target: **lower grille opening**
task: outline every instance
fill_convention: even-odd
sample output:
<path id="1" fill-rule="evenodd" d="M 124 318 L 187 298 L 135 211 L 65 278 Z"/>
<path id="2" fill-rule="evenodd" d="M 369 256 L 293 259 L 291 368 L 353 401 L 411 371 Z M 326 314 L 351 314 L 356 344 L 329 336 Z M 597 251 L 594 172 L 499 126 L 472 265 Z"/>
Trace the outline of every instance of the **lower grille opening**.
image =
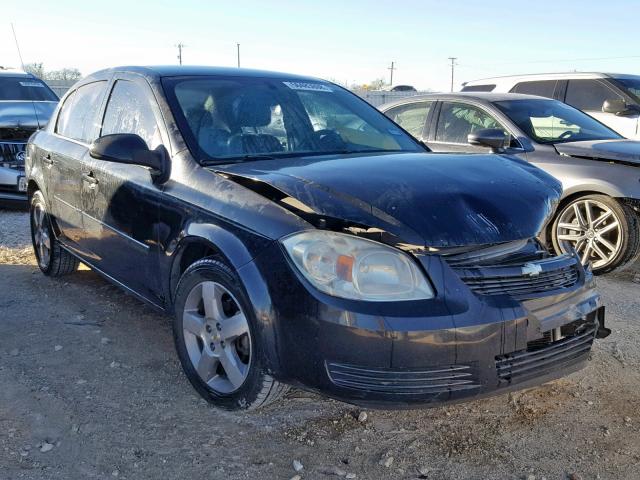
<path id="1" fill-rule="evenodd" d="M 588 357 L 597 331 L 597 323 L 592 320 L 580 320 L 561 327 L 555 332 L 551 331 L 545 332 L 542 338 L 527 343 L 527 349 L 496 357 L 496 366 L 498 377 L 501 381 L 508 384 L 522 381 L 549 373 L 563 367 L 582 361 Z M 554 341 L 554 336 L 560 335 L 560 339 Z"/>
<path id="2" fill-rule="evenodd" d="M 326 366 L 329 377 L 335 385 L 346 388 L 370 392 L 393 394 L 410 394 L 414 395 L 435 394 L 480 388 L 476 370 L 470 365 L 454 365 L 414 369 L 392 369 L 358 366 L 327 362 Z"/>

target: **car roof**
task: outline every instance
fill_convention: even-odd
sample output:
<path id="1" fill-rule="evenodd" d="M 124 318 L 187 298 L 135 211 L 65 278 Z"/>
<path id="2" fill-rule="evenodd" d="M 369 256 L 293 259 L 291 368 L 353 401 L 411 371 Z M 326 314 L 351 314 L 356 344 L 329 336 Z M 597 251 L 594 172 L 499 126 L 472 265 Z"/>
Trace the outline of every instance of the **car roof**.
<path id="1" fill-rule="evenodd" d="M 533 99 L 542 100 L 554 100 L 544 97 L 531 95 L 512 93 L 469 92 L 456 92 L 454 93 L 442 93 L 419 95 L 405 97 L 399 100 L 382 105 L 378 108 L 383 111 L 395 106 L 401 105 L 407 103 L 412 103 L 418 101 L 433 100 L 473 100 L 488 103 L 511 100 L 529 100 Z"/>
<path id="2" fill-rule="evenodd" d="M 230 67 L 204 66 L 156 65 L 158 66 L 120 66 L 98 71 L 90 75 L 86 78 L 101 76 L 117 72 L 124 73 L 135 73 L 150 78 L 155 78 L 183 76 L 234 76 L 264 78 L 285 78 L 299 80 L 304 80 L 325 81 L 317 78 L 278 72 Z"/>
<path id="3" fill-rule="evenodd" d="M 19 70 L 11 68 L 8 68 L 0 67 L 0 76 L 18 77 L 35 78 L 32 74 Z"/>
<path id="4" fill-rule="evenodd" d="M 464 82 L 462 86 L 472 86 L 485 84 L 500 83 L 508 81 L 530 80 L 549 80 L 568 79 L 591 78 L 603 78 L 629 76 L 625 74 L 621 74 L 601 72 L 557 72 L 555 73 L 523 74 L 515 75 L 498 76 Z"/>

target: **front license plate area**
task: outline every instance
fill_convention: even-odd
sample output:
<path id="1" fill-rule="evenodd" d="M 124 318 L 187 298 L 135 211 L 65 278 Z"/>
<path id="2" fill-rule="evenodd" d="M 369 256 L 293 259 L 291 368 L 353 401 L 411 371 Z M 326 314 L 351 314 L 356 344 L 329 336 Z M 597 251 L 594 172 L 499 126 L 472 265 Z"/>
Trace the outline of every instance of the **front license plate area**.
<path id="1" fill-rule="evenodd" d="M 27 190 L 27 186 L 26 177 L 22 176 L 21 176 L 19 177 L 18 178 L 17 187 L 19 192 L 26 192 Z"/>

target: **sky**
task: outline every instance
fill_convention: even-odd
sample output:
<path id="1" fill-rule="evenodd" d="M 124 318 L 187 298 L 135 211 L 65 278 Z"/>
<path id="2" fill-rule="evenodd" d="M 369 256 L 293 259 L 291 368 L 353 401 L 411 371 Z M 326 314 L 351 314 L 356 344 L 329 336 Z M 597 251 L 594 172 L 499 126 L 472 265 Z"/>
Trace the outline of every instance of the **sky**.
<path id="1" fill-rule="evenodd" d="M 192 65 L 237 66 L 236 44 L 240 43 L 241 66 L 315 76 L 350 85 L 368 83 L 378 78 L 389 80 L 389 66 L 395 62 L 394 84 L 411 84 L 419 89 L 450 90 L 451 73 L 449 57 L 457 57 L 454 82 L 457 90 L 464 81 L 499 75 L 564 71 L 598 71 L 640 74 L 640 54 L 635 19 L 640 9 L 639 0 L 526 1 L 476 0 L 369 1 L 359 0 L 288 1 L 270 0 L 205 1 L 115 0 L 96 2 L 89 0 L 30 0 L 26 3 L 7 0 L 1 0 L 3 16 L 0 20 L 0 65 L 20 67 L 11 27 L 13 21 L 24 63 L 42 62 L 46 70 L 77 68 L 85 75 L 100 69 L 120 65 L 177 64 L 177 43 L 184 43 L 183 62 Z"/>

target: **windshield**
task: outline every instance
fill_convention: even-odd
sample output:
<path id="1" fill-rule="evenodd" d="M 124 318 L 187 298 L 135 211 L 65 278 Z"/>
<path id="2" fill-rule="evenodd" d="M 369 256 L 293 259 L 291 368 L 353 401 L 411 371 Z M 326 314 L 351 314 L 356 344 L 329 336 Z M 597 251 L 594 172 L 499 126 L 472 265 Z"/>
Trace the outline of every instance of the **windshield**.
<path id="1" fill-rule="evenodd" d="M 349 92 L 328 83 L 312 80 L 307 81 L 250 77 L 197 77 L 165 78 L 163 83 L 182 133 L 194 154 L 203 161 L 222 161 L 290 156 L 383 151 L 398 151 L 419 152 L 425 149 L 373 107 Z"/>
<path id="2" fill-rule="evenodd" d="M 615 77 L 613 78 L 616 83 L 623 88 L 639 102 L 640 102 L 640 76 L 635 77 Z"/>
<path id="3" fill-rule="evenodd" d="M 59 100 L 53 92 L 45 83 L 38 79 L 26 77 L 6 77 L 0 76 L 0 101 L 51 101 L 56 102 Z"/>
<path id="4" fill-rule="evenodd" d="M 494 102 L 497 107 L 534 141 L 547 144 L 622 138 L 622 137 L 585 113 L 565 104 L 555 100 L 532 99 L 530 100 L 515 100 Z"/>

